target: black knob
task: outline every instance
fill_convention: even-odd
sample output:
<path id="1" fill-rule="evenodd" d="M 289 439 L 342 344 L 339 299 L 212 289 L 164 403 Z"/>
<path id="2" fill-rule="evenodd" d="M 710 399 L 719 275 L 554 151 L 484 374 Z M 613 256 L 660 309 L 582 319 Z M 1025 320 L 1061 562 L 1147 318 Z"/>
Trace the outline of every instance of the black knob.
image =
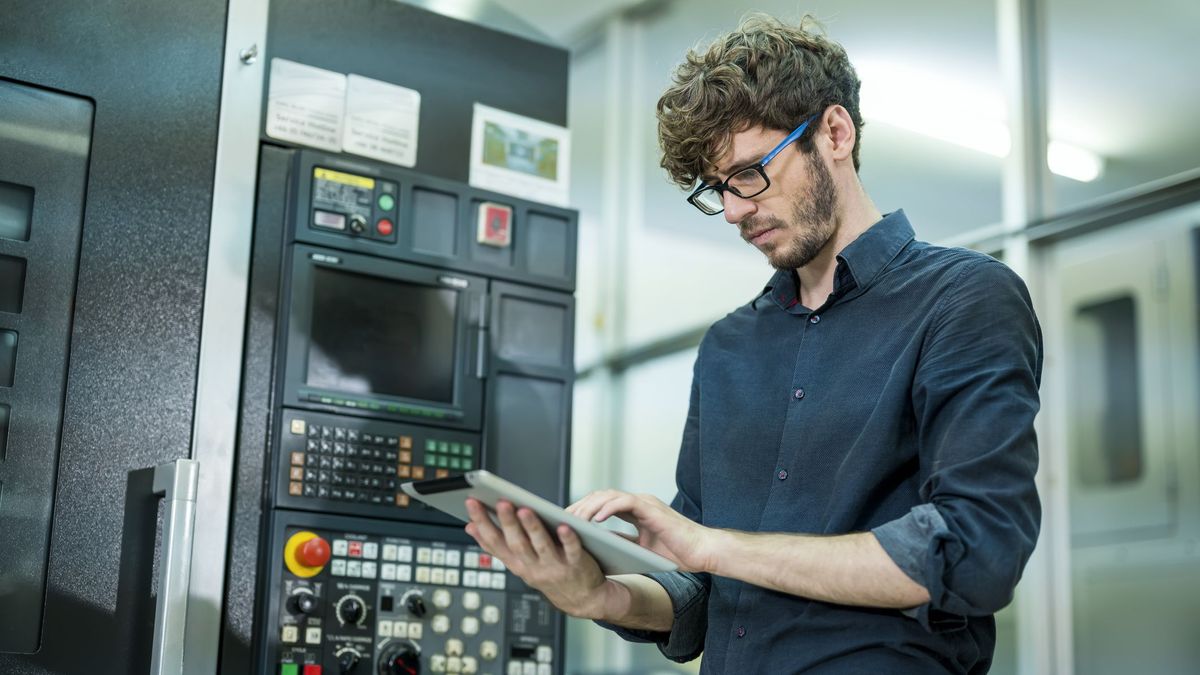
<path id="1" fill-rule="evenodd" d="M 422 618 L 428 613 L 428 609 L 422 595 L 418 594 L 410 594 L 405 603 L 408 610 L 412 615 L 418 618 Z"/>
<path id="2" fill-rule="evenodd" d="M 349 220 L 349 227 L 352 232 L 356 234 L 361 234 L 366 231 L 367 223 L 365 218 L 358 214 L 351 214 Z"/>
<path id="3" fill-rule="evenodd" d="M 312 614 L 318 608 L 318 598 L 310 591 L 306 589 L 296 590 L 290 597 L 288 604 L 290 611 L 295 614 L 306 615 Z"/>
<path id="4" fill-rule="evenodd" d="M 352 595 L 348 595 L 339 600 L 336 610 L 337 618 L 345 625 L 359 625 L 365 617 L 366 610 L 365 605 L 359 597 Z"/>
<path id="5" fill-rule="evenodd" d="M 412 642 L 406 640 L 399 642 L 394 642 L 385 647 L 380 657 L 378 675 L 419 675 L 421 671 L 420 652 L 418 647 Z"/>
<path id="6" fill-rule="evenodd" d="M 355 671 L 361 659 L 361 653 L 352 648 L 346 648 L 337 652 L 338 665 L 341 675 L 348 675 Z"/>

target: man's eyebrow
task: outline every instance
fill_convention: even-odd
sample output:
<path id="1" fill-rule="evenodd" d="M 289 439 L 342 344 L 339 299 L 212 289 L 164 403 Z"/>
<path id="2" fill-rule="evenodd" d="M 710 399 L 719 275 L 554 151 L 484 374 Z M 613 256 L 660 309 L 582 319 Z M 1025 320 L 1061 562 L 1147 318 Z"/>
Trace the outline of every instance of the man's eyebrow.
<path id="1" fill-rule="evenodd" d="M 749 156 L 738 158 L 738 160 L 730 163 L 730 175 L 736 170 L 743 169 L 758 163 L 770 150 L 763 151 L 757 151 L 753 153 L 748 153 Z M 712 184 L 717 182 L 717 176 L 710 173 L 702 173 L 699 177 L 705 184 Z"/>

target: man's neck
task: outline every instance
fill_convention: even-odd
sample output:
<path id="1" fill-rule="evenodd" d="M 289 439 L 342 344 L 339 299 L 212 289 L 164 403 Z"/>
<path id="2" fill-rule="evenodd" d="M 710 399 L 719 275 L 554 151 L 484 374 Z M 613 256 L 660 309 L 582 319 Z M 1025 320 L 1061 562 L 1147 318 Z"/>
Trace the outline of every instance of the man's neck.
<path id="1" fill-rule="evenodd" d="M 851 192 L 852 198 L 844 200 L 843 205 L 835 214 L 837 224 L 834 234 L 826 245 L 810 263 L 796 270 L 799 282 L 798 296 L 802 304 L 809 309 L 818 309 L 832 293 L 838 255 L 864 232 L 881 219 L 882 215 L 859 185 L 856 189 Z"/>

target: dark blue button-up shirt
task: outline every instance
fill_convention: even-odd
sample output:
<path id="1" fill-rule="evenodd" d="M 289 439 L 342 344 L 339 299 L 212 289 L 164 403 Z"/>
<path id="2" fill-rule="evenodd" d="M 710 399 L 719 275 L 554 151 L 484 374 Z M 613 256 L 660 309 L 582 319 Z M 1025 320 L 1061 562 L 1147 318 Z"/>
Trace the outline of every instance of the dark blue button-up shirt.
<path id="1" fill-rule="evenodd" d="M 683 573 L 653 575 L 671 595 L 676 619 L 669 635 L 617 629 L 627 639 L 657 642 L 667 657 L 683 662 L 703 653 L 703 673 L 979 673 L 988 668 L 996 640 L 993 614 L 1007 604 L 1036 541 L 1041 513 L 1034 483 L 1037 455 L 1034 429 L 1042 356 L 1040 331 L 1024 283 L 1002 263 L 979 253 L 918 242 L 903 212 L 892 213 L 873 226 L 839 254 L 832 296 L 815 311 L 800 305 L 793 272 L 778 271 L 759 297 L 714 324 L 703 339 L 694 370 L 690 405 L 677 470 L 676 510 L 706 526 L 746 531 L 828 535 L 872 531 L 898 566 L 930 592 L 929 604 L 907 610 L 850 607 L 811 600 L 712 575 Z"/>

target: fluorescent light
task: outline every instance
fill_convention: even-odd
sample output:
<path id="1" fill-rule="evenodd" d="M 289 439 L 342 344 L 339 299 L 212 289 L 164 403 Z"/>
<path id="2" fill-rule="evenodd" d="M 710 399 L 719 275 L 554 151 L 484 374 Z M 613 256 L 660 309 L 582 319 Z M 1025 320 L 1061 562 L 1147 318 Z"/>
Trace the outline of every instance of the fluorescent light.
<path id="1" fill-rule="evenodd" d="M 1011 149 L 1011 134 L 1003 115 L 996 112 L 1004 109 L 1003 100 L 983 88 L 965 85 L 943 78 L 925 69 L 910 69 L 884 62 L 857 63 L 857 69 L 864 83 L 861 93 L 860 107 L 865 117 L 899 128 L 1001 158 L 1007 157 Z M 1081 182 L 1092 182 L 1103 172 L 1104 159 L 1093 152 L 1052 139 L 1047 147 L 1047 165 L 1051 172 Z"/>
<path id="2" fill-rule="evenodd" d="M 1048 145 L 1047 156 L 1048 167 L 1053 173 L 1082 182 L 1090 182 L 1096 179 L 1102 172 L 1104 163 L 1102 158 L 1094 153 L 1060 141 L 1051 140 Z"/>

